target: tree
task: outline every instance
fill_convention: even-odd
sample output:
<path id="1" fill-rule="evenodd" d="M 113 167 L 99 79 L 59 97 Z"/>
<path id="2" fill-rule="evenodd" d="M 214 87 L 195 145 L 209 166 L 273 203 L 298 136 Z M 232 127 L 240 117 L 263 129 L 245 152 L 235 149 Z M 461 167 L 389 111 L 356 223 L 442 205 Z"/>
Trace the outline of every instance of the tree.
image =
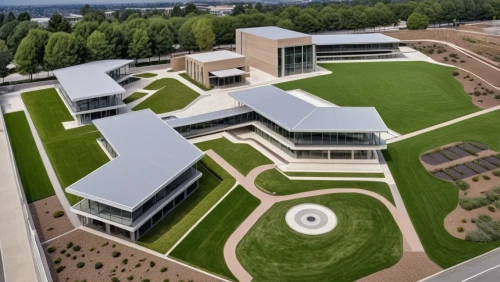
<path id="1" fill-rule="evenodd" d="M 276 26 L 284 29 L 293 30 L 295 27 L 293 23 L 290 19 L 282 19 L 277 22 Z"/>
<path id="2" fill-rule="evenodd" d="M 328 30 L 335 30 L 340 28 L 340 15 L 336 10 L 331 7 L 326 6 L 328 7 L 323 8 L 320 13 L 320 17 L 323 27 L 323 29 Z"/>
<path id="3" fill-rule="evenodd" d="M 241 4 L 239 4 L 235 6 L 233 10 L 233 14 L 231 15 L 236 16 L 242 14 L 246 13 L 245 12 L 245 9 L 243 5 Z"/>
<path id="4" fill-rule="evenodd" d="M 407 21 L 406 24 L 408 29 L 411 30 L 426 29 L 429 23 L 429 19 L 427 16 L 414 12 L 409 16 Z"/>
<path id="5" fill-rule="evenodd" d="M 99 10 L 93 10 L 91 11 L 86 13 L 82 20 L 83 21 L 90 21 L 88 22 L 96 21 L 100 24 L 105 21 L 106 17 L 103 11 Z"/>
<path id="6" fill-rule="evenodd" d="M 82 59 L 83 46 L 79 42 L 74 35 L 63 32 L 58 32 L 53 34 L 52 34 L 46 46 L 45 51 L 44 59 L 45 65 L 47 70 L 54 70 L 67 67 L 78 64 L 82 62 L 81 57 Z"/>
<path id="7" fill-rule="evenodd" d="M 282 19 L 289 19 L 293 21 L 294 21 L 295 18 L 300 14 L 301 10 L 299 7 L 293 6 L 289 6 L 279 14 L 279 17 Z"/>
<path id="8" fill-rule="evenodd" d="M 235 17 L 217 17 L 212 20 L 212 30 L 215 35 L 215 45 L 228 44 L 233 44 L 235 40 L 235 32 L 237 20 Z"/>
<path id="9" fill-rule="evenodd" d="M 198 14 L 198 10 L 196 6 L 192 3 L 188 3 L 188 5 L 187 3 L 184 9 L 183 14 L 185 16 L 186 16 L 192 13 L 197 14 Z"/>
<path id="10" fill-rule="evenodd" d="M 178 35 L 178 39 L 180 44 L 184 49 L 189 51 L 194 50 L 197 48 L 196 39 L 194 36 L 192 28 L 194 22 L 195 22 L 192 18 L 183 24 L 179 30 Z"/>
<path id="11" fill-rule="evenodd" d="M 294 19 L 293 22 L 297 30 L 301 32 L 307 33 L 311 33 L 320 31 L 322 27 L 322 25 L 318 20 L 308 13 L 302 13 Z"/>
<path id="12" fill-rule="evenodd" d="M 12 60 L 12 56 L 7 47 L 4 41 L 0 40 L 0 78 L 1 76 L 4 83 L 4 79 L 8 74 L 9 76 L 9 70 L 7 67 L 10 63 Z"/>
<path id="13" fill-rule="evenodd" d="M 138 29 L 134 32 L 133 39 L 130 44 L 129 47 L 128 53 L 130 57 L 135 59 L 136 61 L 140 58 L 148 58 L 152 56 L 152 53 L 150 47 L 149 38 L 146 31 L 141 29 Z"/>
<path id="14" fill-rule="evenodd" d="M 5 23 L 9 23 L 15 20 L 16 20 L 16 18 L 13 12 L 11 11 L 10 11 L 5 20 Z"/>
<path id="15" fill-rule="evenodd" d="M 96 30 L 99 28 L 99 24 L 96 20 L 92 22 L 81 22 L 76 25 L 75 26 L 73 33 L 74 34 L 76 38 L 82 38 L 85 42 L 91 34 Z"/>
<path id="16" fill-rule="evenodd" d="M 450 1 L 449 0 L 445 0 L 440 3 L 441 7 L 441 12 L 439 16 L 439 19 L 442 20 L 449 22 L 456 18 L 457 16 L 456 8 L 454 4 Z"/>
<path id="17" fill-rule="evenodd" d="M 29 13 L 27 12 L 22 12 L 18 15 L 17 20 L 21 22 L 24 21 L 30 21 L 31 19 L 31 17 Z"/>
<path id="18" fill-rule="evenodd" d="M 107 40 L 112 49 L 113 57 L 118 58 L 123 58 L 127 57 L 128 44 L 122 29 L 122 26 L 116 22 L 112 23 L 104 22 L 99 26 L 99 31 L 105 34 Z"/>
<path id="19" fill-rule="evenodd" d="M 158 61 L 160 61 L 161 55 L 164 54 L 168 54 L 174 52 L 173 43 L 174 45 L 172 33 L 168 27 L 169 26 L 165 26 L 155 37 L 156 37 L 156 45 L 154 50 L 152 50 L 154 55 L 158 55 Z"/>
<path id="20" fill-rule="evenodd" d="M 50 37 L 50 33 L 46 31 L 39 29 L 32 29 L 28 34 L 21 42 L 17 50 L 15 57 L 15 61 L 18 66 L 18 73 L 25 75 L 29 75 L 32 79 L 32 75 L 39 72 L 40 68 L 44 68 L 44 63 L 43 59 L 45 54 L 45 47 Z"/>
<path id="21" fill-rule="evenodd" d="M 0 13 L 0 26 L 1 28 L 5 19 L 5 14 L 4 13 Z"/>
<path id="22" fill-rule="evenodd" d="M 102 60 L 109 59 L 113 57 L 113 53 L 112 46 L 109 45 L 107 40 L 105 34 L 97 30 L 96 30 L 88 37 L 86 46 L 89 52 L 89 57 L 91 61 Z"/>
<path id="23" fill-rule="evenodd" d="M 196 42 L 198 49 L 203 51 L 212 49 L 215 42 L 215 35 L 212 29 L 212 24 L 210 20 L 208 19 L 199 19 L 193 26 L 193 33 L 196 40 Z"/>
<path id="24" fill-rule="evenodd" d="M 172 17 L 181 17 L 183 16 L 183 12 L 181 8 L 179 7 L 181 6 L 175 5 L 170 15 Z"/>
<path id="25" fill-rule="evenodd" d="M 84 16 L 91 11 L 92 11 L 91 7 L 87 4 L 85 4 L 80 10 L 80 15 Z"/>
<path id="26" fill-rule="evenodd" d="M 9 37 L 13 34 L 15 29 L 19 23 L 17 20 L 13 20 L 15 21 L 12 21 L 3 25 L 0 29 L 0 40 L 2 40 L 7 41 Z"/>
<path id="27" fill-rule="evenodd" d="M 262 12 L 263 6 L 259 1 L 257 4 L 256 2 L 255 9 L 258 10 L 260 12 Z"/>
<path id="28" fill-rule="evenodd" d="M 65 32 L 70 33 L 72 29 L 71 25 L 64 17 L 59 14 L 55 14 L 53 15 L 52 15 L 48 23 L 48 31 L 53 32 Z"/>
<path id="29" fill-rule="evenodd" d="M 147 28 L 148 35 L 151 46 L 151 50 L 153 55 L 158 55 L 159 61 L 161 55 L 164 54 L 166 46 L 162 44 L 168 44 L 173 45 L 172 36 L 169 29 L 167 23 L 169 22 L 161 18 L 155 17 L 149 19 L 149 28 Z M 166 40 L 169 42 L 162 42 Z"/>
<path id="30" fill-rule="evenodd" d="M 38 23 L 30 21 L 23 21 L 18 24 L 14 30 L 11 36 L 10 35 L 7 41 L 7 45 L 12 53 L 15 53 L 22 39 L 28 34 L 31 29 L 38 29 L 39 27 Z"/>

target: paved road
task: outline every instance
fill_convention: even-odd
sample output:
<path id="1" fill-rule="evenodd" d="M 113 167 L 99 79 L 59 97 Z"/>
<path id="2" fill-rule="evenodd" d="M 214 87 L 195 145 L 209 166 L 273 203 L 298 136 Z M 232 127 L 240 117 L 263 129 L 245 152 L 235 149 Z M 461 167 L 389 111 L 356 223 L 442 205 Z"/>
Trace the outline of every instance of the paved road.
<path id="1" fill-rule="evenodd" d="M 500 281 L 500 248 L 496 250 L 452 268 L 441 272 L 421 281 L 430 282 L 446 282 L 450 281 L 473 282 L 480 282 Z"/>

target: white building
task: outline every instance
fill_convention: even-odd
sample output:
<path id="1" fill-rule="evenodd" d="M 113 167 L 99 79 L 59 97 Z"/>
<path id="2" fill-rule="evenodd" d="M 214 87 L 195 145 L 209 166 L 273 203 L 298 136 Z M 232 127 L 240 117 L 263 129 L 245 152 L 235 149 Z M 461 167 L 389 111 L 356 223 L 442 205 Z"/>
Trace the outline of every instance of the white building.
<path id="1" fill-rule="evenodd" d="M 30 20 L 38 23 L 40 27 L 45 28 L 49 27 L 48 26 L 48 25 L 50 18 L 33 18 Z"/>
<path id="2" fill-rule="evenodd" d="M 73 26 L 79 22 L 81 22 L 83 18 L 83 16 L 82 15 L 70 13 L 71 14 L 65 15 L 62 16 Z"/>

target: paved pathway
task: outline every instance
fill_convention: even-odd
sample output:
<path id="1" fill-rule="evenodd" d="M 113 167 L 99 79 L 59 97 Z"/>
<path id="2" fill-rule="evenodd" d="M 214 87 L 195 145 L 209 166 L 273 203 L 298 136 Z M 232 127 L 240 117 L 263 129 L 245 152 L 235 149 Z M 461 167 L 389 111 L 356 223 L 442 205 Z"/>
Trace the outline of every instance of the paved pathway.
<path id="1" fill-rule="evenodd" d="M 308 197 L 338 193 L 357 193 L 371 196 L 382 202 L 393 216 L 399 227 L 411 251 L 423 251 L 423 248 L 410 220 L 405 209 L 402 210 L 397 208 L 384 197 L 376 193 L 362 189 L 342 188 L 326 189 L 306 192 L 282 196 L 273 196 L 265 193 L 256 187 L 254 183 L 257 176 L 263 172 L 275 168 L 274 164 L 260 166 L 254 169 L 245 177 L 238 171 L 221 157 L 212 150 L 204 152 L 209 156 L 236 179 L 249 193 L 261 200 L 261 204 L 252 212 L 234 232 L 229 238 L 224 247 L 224 258 L 229 268 L 239 281 L 251 281 L 252 277 L 239 262 L 236 255 L 236 248 L 238 244 L 250 229 L 264 213 L 270 209 L 274 203 Z"/>

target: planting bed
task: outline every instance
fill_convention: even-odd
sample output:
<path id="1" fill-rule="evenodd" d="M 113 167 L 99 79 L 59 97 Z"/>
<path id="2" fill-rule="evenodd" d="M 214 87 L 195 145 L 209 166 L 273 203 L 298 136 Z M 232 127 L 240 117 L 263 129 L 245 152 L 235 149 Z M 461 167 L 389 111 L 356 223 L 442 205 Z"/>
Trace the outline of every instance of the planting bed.
<path id="1" fill-rule="evenodd" d="M 73 229 L 74 227 L 68 218 L 65 214 L 63 216 L 55 218 L 53 214 L 57 211 L 65 211 L 56 195 L 50 197 L 40 200 L 34 202 L 29 204 L 29 208 L 33 219 L 41 242 L 43 242 L 56 237 L 65 233 Z"/>
<path id="2" fill-rule="evenodd" d="M 490 149 L 485 145 L 478 143 L 457 143 L 441 149 L 430 151 L 432 152 L 422 154 L 421 159 L 424 162 L 430 165 L 437 165 L 442 164 L 459 159 L 465 157 L 471 156 L 481 151 Z"/>
<path id="3" fill-rule="evenodd" d="M 435 176 L 442 179 L 451 181 L 456 180 L 460 180 L 480 174 L 484 173 L 488 171 L 498 169 L 500 165 L 500 160 L 498 156 L 490 156 L 486 158 L 477 158 L 470 162 L 466 162 L 461 164 L 443 169 L 440 169 L 432 173 Z"/>

